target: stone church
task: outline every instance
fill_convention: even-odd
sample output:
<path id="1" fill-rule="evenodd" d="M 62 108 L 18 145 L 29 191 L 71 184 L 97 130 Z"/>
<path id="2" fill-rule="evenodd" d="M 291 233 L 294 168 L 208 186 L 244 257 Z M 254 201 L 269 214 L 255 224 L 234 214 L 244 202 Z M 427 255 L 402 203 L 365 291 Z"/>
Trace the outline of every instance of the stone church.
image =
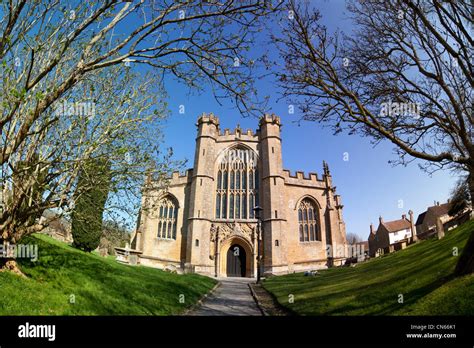
<path id="1" fill-rule="evenodd" d="M 194 166 L 182 175 L 176 171 L 166 184 L 152 183 L 153 191 L 142 200 L 142 209 L 132 247 L 141 253 L 139 262 L 144 265 L 162 268 L 175 269 L 179 272 L 193 272 L 214 276 L 256 277 L 258 248 L 260 243 L 261 274 L 283 274 L 329 267 L 342 262 L 344 255 L 333 252 L 337 246 L 346 246 L 345 225 L 343 219 L 341 198 L 336 192 L 328 166 L 323 162 L 323 174 L 297 172 L 293 175 L 289 170 L 283 169 L 281 127 L 280 118 L 274 115 L 266 115 L 260 119 L 259 127 L 255 132 L 238 127 L 232 131 L 228 129 L 221 131 L 218 117 L 211 113 L 200 116 L 197 122 L 197 133 Z M 256 213 L 260 215 L 261 236 L 259 244 Z M 257 206 L 262 208 L 261 212 L 254 210 Z"/>

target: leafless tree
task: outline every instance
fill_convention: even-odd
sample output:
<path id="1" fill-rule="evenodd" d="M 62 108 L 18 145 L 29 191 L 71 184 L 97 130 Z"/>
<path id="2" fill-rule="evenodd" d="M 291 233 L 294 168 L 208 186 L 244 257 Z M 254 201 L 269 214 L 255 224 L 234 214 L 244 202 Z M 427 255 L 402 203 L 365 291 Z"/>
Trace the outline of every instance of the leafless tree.
<path id="1" fill-rule="evenodd" d="M 346 131 L 350 134 L 359 134 L 370 137 L 376 143 L 386 139 L 392 142 L 399 156 L 395 162 L 404 164 L 415 159 L 423 160 L 423 168 L 429 171 L 446 168 L 462 171 L 468 175 L 470 193 L 474 197 L 473 89 L 474 83 L 472 47 L 472 21 L 473 5 L 471 1 L 407 0 L 386 1 L 370 0 L 350 1 L 347 7 L 354 25 L 352 32 L 344 34 L 339 31 L 331 34 L 321 23 L 321 16 L 314 2 L 304 2 L 291 0 L 289 4 L 290 19 L 285 20 L 283 35 L 273 37 L 285 62 L 285 70 L 277 73 L 285 96 L 300 107 L 303 119 L 318 121 L 333 128 L 335 133 Z"/>
<path id="2" fill-rule="evenodd" d="M 348 245 L 353 245 L 357 243 L 362 241 L 361 237 L 354 233 L 347 233 L 346 237 Z"/>
<path id="3" fill-rule="evenodd" d="M 287 67 L 279 75 L 285 95 L 299 105 L 304 119 L 325 122 L 337 132 L 347 130 L 350 134 L 357 133 L 372 137 L 374 141 L 389 140 L 395 145 L 400 158 L 398 162 L 405 163 L 414 158 L 425 160 L 426 166 L 458 168 L 469 173 L 474 172 L 474 160 L 472 98 L 473 78 L 471 20 L 473 5 L 467 1 L 432 1 L 399 0 L 395 1 L 362 1 L 350 2 L 348 6 L 356 29 L 351 34 L 336 33 L 332 36 L 320 22 L 321 16 L 317 9 L 303 2 L 291 1 L 289 5 L 293 15 L 293 20 L 287 20 L 283 36 L 275 38 Z M 474 178 L 471 173 L 471 192 L 474 189 Z"/>

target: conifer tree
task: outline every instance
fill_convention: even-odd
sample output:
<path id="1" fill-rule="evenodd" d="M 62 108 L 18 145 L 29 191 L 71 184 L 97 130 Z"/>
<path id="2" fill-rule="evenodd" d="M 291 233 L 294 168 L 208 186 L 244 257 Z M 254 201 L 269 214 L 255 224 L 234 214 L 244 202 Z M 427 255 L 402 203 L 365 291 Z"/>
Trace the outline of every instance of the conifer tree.
<path id="1" fill-rule="evenodd" d="M 110 172 L 110 163 L 101 159 L 90 159 L 84 166 L 79 175 L 76 193 L 76 198 L 74 208 L 72 215 L 72 226 L 73 246 L 79 249 L 89 252 L 97 248 L 99 245 L 102 234 L 102 228 L 103 214 L 108 195 L 110 188 L 111 177 Z"/>

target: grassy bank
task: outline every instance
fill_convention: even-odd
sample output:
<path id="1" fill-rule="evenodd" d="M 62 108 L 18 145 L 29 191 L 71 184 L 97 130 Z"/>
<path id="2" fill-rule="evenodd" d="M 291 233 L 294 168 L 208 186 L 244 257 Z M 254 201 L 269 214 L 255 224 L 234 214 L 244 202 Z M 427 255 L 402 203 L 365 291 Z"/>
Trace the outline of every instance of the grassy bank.
<path id="1" fill-rule="evenodd" d="M 34 235 L 21 242 L 38 244 L 39 258 L 36 262 L 21 261 L 20 265 L 23 272 L 27 275 L 27 279 L 8 273 L 0 272 L 0 315 L 172 315 L 181 313 L 215 285 L 216 281 L 210 278 L 193 274 L 179 275 L 168 273 L 160 270 L 139 266 L 131 266 L 120 264 L 114 260 L 83 252 L 43 235 Z"/>
<path id="2" fill-rule="evenodd" d="M 460 255 L 469 235 L 474 229 L 474 221 L 470 221 L 452 231 L 446 233 L 446 237 L 441 240 L 432 239 L 415 244 L 404 250 L 362 263 L 354 267 L 335 268 L 324 270 L 314 277 L 306 277 L 301 273 L 269 278 L 264 283 L 264 287 L 274 295 L 282 305 L 301 315 L 474 315 L 474 275 L 453 279 L 451 275 L 459 256 L 455 256 L 456 247 Z"/>

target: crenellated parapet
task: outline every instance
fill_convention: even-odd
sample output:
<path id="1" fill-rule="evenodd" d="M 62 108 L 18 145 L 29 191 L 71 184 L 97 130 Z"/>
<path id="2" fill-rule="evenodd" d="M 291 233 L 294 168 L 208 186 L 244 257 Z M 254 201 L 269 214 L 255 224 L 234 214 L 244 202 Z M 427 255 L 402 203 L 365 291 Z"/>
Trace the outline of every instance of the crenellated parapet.
<path id="1" fill-rule="evenodd" d="M 174 171 L 168 179 L 169 180 L 168 184 L 172 186 L 175 185 L 179 185 L 186 184 L 190 182 L 191 182 L 193 175 L 193 169 L 188 169 L 184 172 Z"/>
<path id="2" fill-rule="evenodd" d="M 231 130 L 227 128 L 223 130 L 223 131 L 219 133 L 219 136 L 231 136 L 240 137 L 242 136 L 255 137 L 256 135 L 253 130 L 249 129 L 246 129 L 245 131 L 238 126 L 235 129 Z"/>
<path id="3" fill-rule="evenodd" d="M 198 119 L 196 126 L 198 126 L 202 124 L 213 124 L 218 128 L 220 123 L 219 122 L 219 117 L 215 115 L 212 113 L 202 113 L 200 117 Z"/>
<path id="4" fill-rule="evenodd" d="M 259 124 L 260 126 L 266 123 L 275 124 L 279 126 L 281 126 L 281 122 L 280 117 L 279 117 L 274 114 L 265 114 L 260 120 Z"/>
<path id="5" fill-rule="evenodd" d="M 258 140 L 258 134 L 249 128 L 245 130 L 238 126 L 232 130 L 227 128 L 220 132 L 216 140 L 218 142 L 242 141 L 257 142 Z"/>
<path id="6" fill-rule="evenodd" d="M 325 188 L 325 181 L 319 178 L 317 173 L 311 172 L 307 173 L 307 174 L 302 171 L 297 171 L 293 174 L 290 170 L 284 169 L 283 172 L 283 176 L 285 180 L 285 184 L 290 185 L 307 186 Z"/>

